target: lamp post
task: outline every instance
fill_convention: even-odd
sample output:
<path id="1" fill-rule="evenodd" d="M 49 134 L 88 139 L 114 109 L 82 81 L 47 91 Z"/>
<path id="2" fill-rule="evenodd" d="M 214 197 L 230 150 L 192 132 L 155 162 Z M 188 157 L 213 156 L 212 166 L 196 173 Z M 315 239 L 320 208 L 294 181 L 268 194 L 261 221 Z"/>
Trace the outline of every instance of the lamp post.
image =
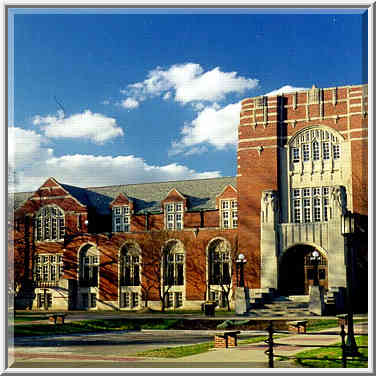
<path id="1" fill-rule="evenodd" d="M 245 258 L 244 254 L 240 253 L 236 261 L 238 269 L 239 269 L 239 278 L 238 287 L 244 287 L 244 265 L 247 261 Z"/>
<path id="2" fill-rule="evenodd" d="M 359 354 L 354 335 L 353 316 L 353 303 L 352 299 L 353 295 L 353 282 L 354 256 L 352 240 L 355 231 L 354 216 L 349 210 L 342 217 L 342 235 L 344 236 L 345 246 L 346 281 L 347 286 L 346 291 L 347 309 L 348 329 L 347 342 L 346 340 L 347 350 L 347 356 L 355 356 L 359 355 Z"/>
<path id="3" fill-rule="evenodd" d="M 318 286 L 319 285 L 318 272 L 318 265 L 320 261 L 320 255 L 318 251 L 316 250 L 315 249 L 312 253 L 310 258 L 314 265 L 314 275 L 313 284 L 314 286 Z"/>

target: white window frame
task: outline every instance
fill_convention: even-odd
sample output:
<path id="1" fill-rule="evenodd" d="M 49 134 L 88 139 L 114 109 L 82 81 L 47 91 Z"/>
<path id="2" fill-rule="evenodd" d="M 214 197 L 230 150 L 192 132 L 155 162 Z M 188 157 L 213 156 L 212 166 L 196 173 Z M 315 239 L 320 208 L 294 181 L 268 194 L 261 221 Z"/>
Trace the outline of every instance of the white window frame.
<path id="1" fill-rule="evenodd" d="M 238 227 L 238 215 L 237 200 L 235 199 L 223 199 L 225 200 L 220 200 L 220 222 L 221 228 L 226 229 L 233 229 Z"/>
<path id="2" fill-rule="evenodd" d="M 131 211 L 129 205 L 124 205 L 120 206 L 116 206 L 112 208 L 112 224 L 113 232 L 131 232 Z"/>
<path id="3" fill-rule="evenodd" d="M 165 228 L 172 231 L 177 230 L 183 230 L 184 226 L 184 207 L 183 202 L 175 202 L 173 203 L 169 202 L 164 205 L 165 221 Z"/>

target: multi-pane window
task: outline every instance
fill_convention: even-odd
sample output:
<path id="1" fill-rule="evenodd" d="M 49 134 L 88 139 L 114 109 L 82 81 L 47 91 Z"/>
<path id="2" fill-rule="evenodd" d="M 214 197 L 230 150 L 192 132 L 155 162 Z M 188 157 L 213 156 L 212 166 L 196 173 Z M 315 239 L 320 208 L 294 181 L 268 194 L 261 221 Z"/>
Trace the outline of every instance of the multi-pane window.
<path id="1" fill-rule="evenodd" d="M 82 250 L 80 256 L 80 286 L 89 287 L 97 287 L 98 285 L 99 261 L 99 257 L 96 249 L 90 246 L 89 248 Z"/>
<path id="2" fill-rule="evenodd" d="M 80 296 L 82 296 L 82 304 L 83 308 L 96 308 L 97 304 L 97 294 L 95 293 L 84 293 Z"/>
<path id="3" fill-rule="evenodd" d="M 293 148 L 292 149 L 292 160 L 295 164 L 296 163 L 300 161 L 300 149 L 295 147 Z"/>
<path id="4" fill-rule="evenodd" d="M 209 283 L 213 285 L 227 285 L 231 283 L 231 275 L 230 268 L 231 262 L 230 253 L 225 244 L 222 240 L 218 240 L 213 242 L 210 247 L 209 252 Z"/>
<path id="5" fill-rule="evenodd" d="M 120 272 L 120 284 L 123 286 L 140 286 L 140 259 L 139 252 L 132 246 L 125 246 L 122 251 L 121 255 Z"/>
<path id="6" fill-rule="evenodd" d="M 227 303 L 226 299 L 226 295 L 220 291 L 216 290 L 212 291 L 210 291 L 209 298 L 211 300 L 216 302 L 219 307 L 226 307 L 226 303 Z"/>
<path id="7" fill-rule="evenodd" d="M 301 161 L 307 162 L 311 160 L 316 161 L 321 159 L 325 160 L 334 159 L 340 159 L 340 141 L 338 137 L 326 130 L 320 129 L 313 130 L 308 130 L 295 138 L 291 145 L 290 152 L 290 156 L 292 163 L 297 163 Z"/>
<path id="8" fill-rule="evenodd" d="M 183 204 L 181 203 L 169 203 L 165 205 L 165 221 L 167 230 L 182 230 L 183 228 Z"/>
<path id="9" fill-rule="evenodd" d="M 330 146 L 329 142 L 323 142 L 323 159 L 326 160 L 330 159 Z"/>
<path id="10" fill-rule="evenodd" d="M 126 308 L 137 308 L 139 305 L 139 293 L 137 292 L 124 292 L 123 294 L 122 292 L 121 298 L 122 302 L 121 303 L 121 307 Z"/>
<path id="11" fill-rule="evenodd" d="M 178 291 L 179 292 L 168 292 L 165 297 L 165 304 L 166 308 L 178 308 L 182 306 L 183 304 L 183 296 L 182 292 Z"/>
<path id="12" fill-rule="evenodd" d="M 221 200 L 220 209 L 221 223 L 221 227 L 226 229 L 229 228 L 237 228 L 238 224 L 238 217 L 237 200 Z"/>
<path id="13" fill-rule="evenodd" d="M 310 159 L 310 144 L 304 144 L 302 145 L 303 161 L 309 161 Z"/>
<path id="14" fill-rule="evenodd" d="M 125 206 L 117 207 L 113 207 L 113 231 L 116 232 L 130 232 L 131 216 L 130 210 L 129 206 Z"/>
<path id="15" fill-rule="evenodd" d="M 165 286 L 177 286 L 184 285 L 184 253 L 179 253 L 169 252 L 165 257 Z"/>
<path id="16" fill-rule="evenodd" d="M 63 273 L 63 256 L 60 254 L 42 254 L 34 257 L 34 279 L 37 281 L 56 281 L 60 279 Z"/>
<path id="17" fill-rule="evenodd" d="M 35 221 L 35 235 L 37 241 L 46 241 L 63 240 L 65 232 L 65 226 L 64 213 L 61 209 L 56 206 L 45 206 L 37 213 Z"/>
<path id="18" fill-rule="evenodd" d="M 40 308 L 48 309 L 49 308 L 52 306 L 52 294 L 45 291 L 45 292 L 37 294 L 37 307 Z"/>
<path id="19" fill-rule="evenodd" d="M 329 217 L 329 187 L 314 187 L 310 188 L 296 188 L 292 189 L 292 215 L 294 223 L 328 221 Z"/>
<path id="20" fill-rule="evenodd" d="M 339 159 L 340 157 L 340 145 L 333 145 L 333 159 Z"/>
<path id="21" fill-rule="evenodd" d="M 320 158 L 320 146 L 318 142 L 316 141 L 314 141 L 312 145 L 312 156 L 313 160 L 319 160 Z"/>

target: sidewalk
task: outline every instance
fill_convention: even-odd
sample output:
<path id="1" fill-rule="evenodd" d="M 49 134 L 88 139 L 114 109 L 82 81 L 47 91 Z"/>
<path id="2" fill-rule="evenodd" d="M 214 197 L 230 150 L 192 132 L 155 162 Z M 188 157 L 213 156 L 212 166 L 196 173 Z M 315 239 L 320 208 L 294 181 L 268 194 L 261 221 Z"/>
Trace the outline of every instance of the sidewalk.
<path id="1" fill-rule="evenodd" d="M 264 342 L 258 343 L 243 345 L 233 348 L 225 348 L 213 349 L 208 352 L 186 357 L 176 360 L 177 362 L 204 363 L 213 363 L 217 364 L 226 363 L 232 363 L 235 369 L 238 363 L 242 367 L 247 363 L 249 368 L 268 368 L 268 358 L 265 352 L 269 346 Z M 281 343 L 291 345 L 289 346 L 274 346 L 274 354 L 289 356 L 294 355 L 299 352 L 313 349 L 316 347 L 300 347 L 292 345 L 330 345 L 342 342 L 339 334 L 340 330 L 338 327 L 321 331 L 325 333 L 333 332 L 333 335 L 316 335 L 308 333 L 306 334 L 295 334 L 275 340 L 276 344 Z M 362 323 L 354 326 L 355 335 L 368 333 L 368 323 Z M 285 367 L 288 368 L 295 368 L 300 367 L 289 361 L 275 361 L 273 365 L 277 368 Z M 334 333 L 338 333 L 336 336 Z"/>
<path id="2" fill-rule="evenodd" d="M 220 348 L 212 349 L 208 352 L 176 359 L 156 358 L 145 358 L 122 354 L 116 351 L 110 351 L 111 347 L 98 354 L 84 351 L 76 352 L 70 352 L 63 348 L 50 348 L 51 351 L 36 354 L 16 352 L 17 362 L 14 367 L 42 367 L 63 368 L 67 367 L 114 368 L 236 368 L 268 368 L 268 357 L 265 353 L 268 344 L 262 342 L 250 344 L 242 344 L 234 348 Z M 314 348 L 308 345 L 330 345 L 341 342 L 339 327 L 321 331 L 327 333 L 334 333 L 325 335 L 304 334 L 292 334 L 282 338 L 275 339 L 275 343 L 291 344 L 291 346 L 274 346 L 274 354 L 290 356 L 302 351 Z M 274 368 L 300 368 L 292 361 L 278 361 L 274 360 Z M 355 325 L 355 334 L 368 333 L 368 323 L 360 323 Z M 163 331 L 163 334 L 158 331 L 154 331 L 156 336 L 174 335 L 177 331 Z M 265 335 L 265 332 L 257 331 L 252 331 L 252 335 Z M 298 347 L 292 345 L 305 345 L 309 347 Z M 215 331 L 210 334 L 214 336 Z"/>

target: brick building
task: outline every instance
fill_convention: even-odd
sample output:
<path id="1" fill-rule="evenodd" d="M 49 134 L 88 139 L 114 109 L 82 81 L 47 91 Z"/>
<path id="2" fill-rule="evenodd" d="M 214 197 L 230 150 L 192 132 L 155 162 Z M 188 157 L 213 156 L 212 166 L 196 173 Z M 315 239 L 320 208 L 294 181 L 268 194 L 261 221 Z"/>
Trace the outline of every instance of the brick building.
<path id="1" fill-rule="evenodd" d="M 49 178 L 35 193 L 15 193 L 14 227 L 9 236 L 14 243 L 14 273 L 17 284 L 16 306 L 21 308 L 44 309 L 139 309 L 146 305 L 153 308 L 198 308 L 206 299 L 215 299 L 221 306 L 233 305 L 233 292 L 238 276 L 235 260 L 240 252 L 248 259 L 244 269 L 245 284 L 252 298 L 272 293 L 291 296 L 306 295 L 316 275 L 325 290 L 327 303 L 341 305 L 343 291 L 346 285 L 345 244 L 341 229 L 341 217 L 347 211 L 354 212 L 356 221 L 356 259 L 357 288 L 366 294 L 367 278 L 367 204 L 368 159 L 367 147 L 367 84 L 323 89 L 314 87 L 307 91 L 274 96 L 243 99 L 238 130 L 237 177 L 88 188 L 73 187 Z M 313 250 L 320 252 L 319 268 L 313 268 L 311 257 Z M 364 301 L 365 295 L 357 294 Z"/>

